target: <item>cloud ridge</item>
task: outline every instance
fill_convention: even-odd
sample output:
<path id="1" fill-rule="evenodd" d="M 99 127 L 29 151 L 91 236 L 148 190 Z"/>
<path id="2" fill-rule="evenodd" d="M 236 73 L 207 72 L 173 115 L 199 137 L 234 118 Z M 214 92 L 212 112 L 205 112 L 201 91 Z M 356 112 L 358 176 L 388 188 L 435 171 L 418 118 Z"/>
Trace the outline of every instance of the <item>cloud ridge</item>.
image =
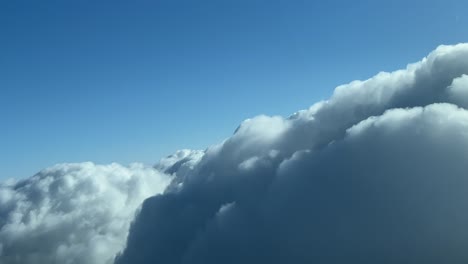
<path id="1" fill-rule="evenodd" d="M 440 46 L 419 62 L 408 65 L 406 69 L 389 73 L 382 72 L 365 81 L 356 81 L 337 87 L 330 99 L 316 103 L 309 109 L 300 111 L 287 118 L 259 116 L 244 121 L 230 138 L 219 144 L 208 148 L 179 181 L 178 187 L 146 200 L 130 231 L 125 250 L 116 259 L 115 264 L 136 263 L 341 263 L 465 263 L 468 259 L 463 246 L 468 243 L 468 231 L 463 225 L 468 219 L 468 200 L 465 195 L 468 185 L 465 167 L 468 157 L 468 116 L 466 95 L 468 90 L 468 43 L 449 46 Z"/>

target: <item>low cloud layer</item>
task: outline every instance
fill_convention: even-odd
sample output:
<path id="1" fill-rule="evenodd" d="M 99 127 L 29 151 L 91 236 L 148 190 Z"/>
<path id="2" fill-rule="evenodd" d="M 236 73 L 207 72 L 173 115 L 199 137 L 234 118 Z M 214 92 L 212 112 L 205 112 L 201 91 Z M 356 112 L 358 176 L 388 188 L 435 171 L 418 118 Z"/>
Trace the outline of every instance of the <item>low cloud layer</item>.
<path id="1" fill-rule="evenodd" d="M 396 72 L 378 74 L 367 81 L 356 81 L 337 87 L 329 100 L 320 102 L 287 118 L 276 116 L 258 116 L 244 121 L 230 138 L 203 151 L 182 150 L 163 159 L 152 168 L 136 165 L 125 167 L 119 165 L 67 164 L 51 167 L 24 181 L 4 183 L 0 186 L 0 263 L 12 264 L 27 263 L 113 263 L 117 264 L 258 263 L 467 263 L 468 221 L 468 82 L 468 43 L 452 46 L 441 46 L 422 60 Z"/>
<path id="2" fill-rule="evenodd" d="M 135 215 L 137 209 L 145 198 L 162 192 L 170 181 L 170 177 L 150 168 L 137 164 L 126 167 L 117 164 L 103 165 L 96 165 L 92 163 L 82 163 L 78 164 L 61 164 L 44 170 L 29 179 L 17 182 L 7 182 L 0 185 L 0 264 L 36 264 L 41 263 L 86 264 L 101 264 L 112 263 L 115 254 L 123 248 L 130 224 Z"/>
<path id="3" fill-rule="evenodd" d="M 330 99 L 313 105 L 310 109 L 297 112 L 289 118 L 260 116 L 244 121 L 232 137 L 218 145 L 208 148 L 201 158 L 197 156 L 191 169 L 179 172 L 176 166 L 165 168 L 176 175 L 176 179 L 165 193 L 146 200 L 130 231 L 126 248 L 116 260 L 116 264 L 161 263 L 437 263 L 466 263 L 468 259 L 466 248 L 468 241 L 468 175 L 466 171 L 468 160 L 468 77 L 468 44 L 441 46 L 421 61 L 402 70 L 390 73 L 380 73 L 367 81 L 357 81 L 338 87 Z M 184 158 L 183 164 L 191 159 Z"/>

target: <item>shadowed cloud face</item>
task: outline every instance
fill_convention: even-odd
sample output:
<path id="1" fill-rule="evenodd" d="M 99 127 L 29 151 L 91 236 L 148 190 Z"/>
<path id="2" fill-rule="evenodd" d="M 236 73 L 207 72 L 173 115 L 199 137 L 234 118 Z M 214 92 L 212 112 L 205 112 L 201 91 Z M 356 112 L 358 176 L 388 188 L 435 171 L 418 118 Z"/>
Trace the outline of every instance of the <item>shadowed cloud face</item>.
<path id="1" fill-rule="evenodd" d="M 133 263 L 421 263 L 463 263 L 467 261 L 468 229 L 464 226 L 468 219 L 468 178 L 465 171 L 468 158 L 468 115 L 466 99 L 468 88 L 468 44 L 452 46 L 441 46 L 420 62 L 409 65 L 406 69 L 390 73 L 381 73 L 366 81 L 358 81 L 338 87 L 330 99 L 316 104 L 287 118 L 261 116 L 250 119 L 241 124 L 233 136 L 222 143 L 207 149 L 191 170 L 165 170 L 176 173 L 176 180 L 164 194 L 147 199 L 131 228 L 126 248 L 116 260 L 116 264 Z"/>

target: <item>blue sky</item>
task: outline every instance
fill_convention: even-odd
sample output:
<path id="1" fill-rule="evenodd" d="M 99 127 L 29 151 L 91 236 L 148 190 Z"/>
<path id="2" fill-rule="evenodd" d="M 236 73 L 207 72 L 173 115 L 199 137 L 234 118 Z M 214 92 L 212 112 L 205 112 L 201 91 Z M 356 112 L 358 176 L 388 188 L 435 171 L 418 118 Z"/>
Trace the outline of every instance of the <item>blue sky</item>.
<path id="1" fill-rule="evenodd" d="M 241 121 L 258 114 L 287 115 L 328 97 L 335 86 L 357 79 L 365 79 L 382 70 L 389 71 L 405 67 L 407 63 L 418 60 L 439 45 L 466 42 L 468 38 L 468 3 L 464 1 L 267 1 L 252 0 L 224 1 L 86 1 L 0 1 L 0 178 L 26 177 L 54 163 L 90 161 L 101 163 L 117 162 L 125 164 L 136 161 L 150 164 L 180 148 L 204 148 L 229 136 Z"/>

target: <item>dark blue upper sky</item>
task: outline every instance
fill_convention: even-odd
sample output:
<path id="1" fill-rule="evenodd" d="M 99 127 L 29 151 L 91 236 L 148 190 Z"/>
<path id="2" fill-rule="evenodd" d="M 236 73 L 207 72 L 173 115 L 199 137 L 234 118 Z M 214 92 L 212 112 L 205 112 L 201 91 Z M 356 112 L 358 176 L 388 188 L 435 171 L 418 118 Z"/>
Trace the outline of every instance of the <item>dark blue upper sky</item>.
<path id="1" fill-rule="evenodd" d="M 99 163 L 140 161 L 150 164 L 180 148 L 202 148 L 228 137 L 243 119 L 259 114 L 288 115 L 330 95 L 335 86 L 356 79 L 365 79 L 382 70 L 389 71 L 405 67 L 407 63 L 417 61 L 440 44 L 451 44 L 468 41 L 468 1 L 352 1 L 236 0 L 184 1 L 178 0 L 154 1 L 87 1 L 32 1 L 0 1 L 0 168 L 0 178 L 30 176 L 41 168 L 62 162 L 93 161 Z"/>

